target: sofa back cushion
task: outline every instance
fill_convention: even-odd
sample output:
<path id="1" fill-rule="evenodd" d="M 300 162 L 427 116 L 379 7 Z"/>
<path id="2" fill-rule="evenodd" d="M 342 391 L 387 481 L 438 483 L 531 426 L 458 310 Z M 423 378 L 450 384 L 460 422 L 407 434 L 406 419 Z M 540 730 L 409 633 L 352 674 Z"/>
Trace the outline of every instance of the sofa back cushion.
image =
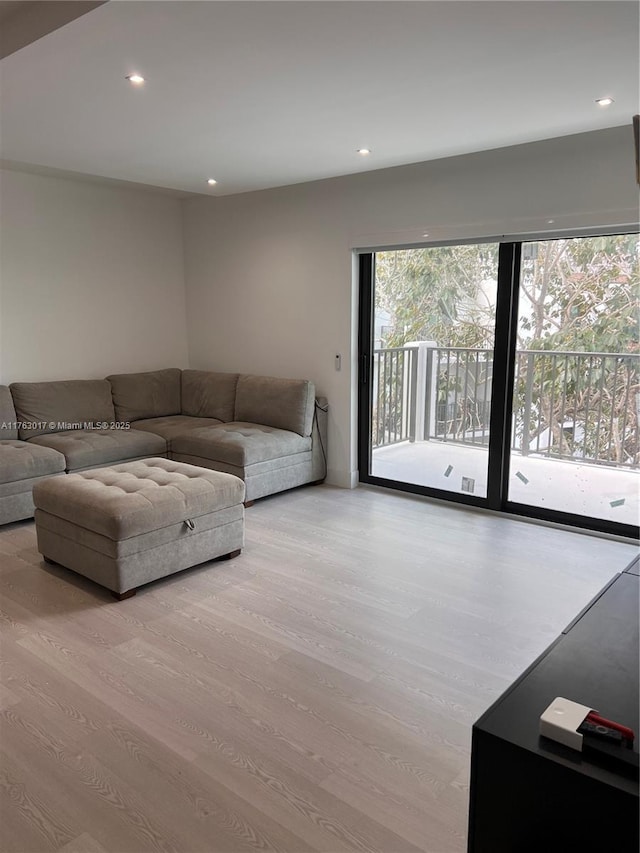
<path id="1" fill-rule="evenodd" d="M 223 373 L 195 370 L 183 370 L 182 375 L 182 414 L 196 417 L 215 418 L 228 423 L 234 419 L 235 408 L 236 388 L 238 380 L 238 373 Z"/>
<path id="2" fill-rule="evenodd" d="M 315 388 L 313 383 L 307 380 L 296 380 L 250 375 L 239 375 L 236 395 L 235 420 L 256 423 L 292 431 L 304 436 L 311 435 L 315 398 Z"/>
<path id="3" fill-rule="evenodd" d="M 111 388 L 107 380 L 65 380 L 48 382 L 18 382 L 10 385 L 17 418 L 20 423 L 19 433 L 20 439 L 28 439 L 38 435 L 79 428 L 87 428 L 98 423 L 112 422 L 116 419 L 111 396 Z"/>
<path id="4" fill-rule="evenodd" d="M 181 414 L 181 371 L 177 367 L 149 372 L 113 375 L 106 377 L 110 384 L 117 422 L 129 422 L 144 419 Z"/>
<path id="5" fill-rule="evenodd" d="M 8 386 L 0 385 L 0 440 L 14 440 L 18 438 L 18 430 L 16 424 L 17 418 L 11 394 Z"/>

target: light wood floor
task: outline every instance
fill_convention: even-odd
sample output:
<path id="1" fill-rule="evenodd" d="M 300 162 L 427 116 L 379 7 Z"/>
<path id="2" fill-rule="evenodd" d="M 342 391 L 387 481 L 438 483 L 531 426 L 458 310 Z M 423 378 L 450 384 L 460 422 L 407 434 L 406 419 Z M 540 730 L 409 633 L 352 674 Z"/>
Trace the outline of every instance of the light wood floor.
<path id="1" fill-rule="evenodd" d="M 2 651 L 0 847 L 3 853 L 144 853 L 214 853 L 255 850 L 462 853 L 465 849 L 471 723 L 548 644 L 615 572 L 625 567 L 636 551 L 629 545 L 428 502 L 420 498 L 363 488 L 351 492 L 321 485 L 256 502 L 246 515 L 246 548 L 238 559 L 204 565 L 147 587 L 132 599 L 118 603 L 100 588 L 63 569 L 44 565 L 36 550 L 33 522 L 9 525 L 0 530 Z"/>

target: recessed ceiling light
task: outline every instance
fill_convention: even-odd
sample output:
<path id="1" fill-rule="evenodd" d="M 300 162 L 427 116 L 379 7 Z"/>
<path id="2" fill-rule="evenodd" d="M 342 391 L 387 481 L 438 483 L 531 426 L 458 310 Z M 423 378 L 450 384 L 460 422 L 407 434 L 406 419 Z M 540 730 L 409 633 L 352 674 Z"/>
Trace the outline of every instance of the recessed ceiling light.
<path id="1" fill-rule="evenodd" d="M 610 105 L 614 102 L 613 98 L 609 97 L 604 97 L 596 100 L 596 104 L 602 107 L 605 107 Z"/>
<path id="2" fill-rule="evenodd" d="M 217 180 L 212 178 L 210 178 L 207 180 L 207 184 L 211 186 L 215 185 L 217 184 Z"/>
<path id="3" fill-rule="evenodd" d="M 134 85 L 141 85 L 145 82 L 145 78 L 137 73 L 133 73 L 133 74 L 125 76 L 127 80 Z"/>
<path id="4" fill-rule="evenodd" d="M 427 237 L 429 237 L 429 233 L 424 233 L 422 236 L 426 238 Z"/>
<path id="5" fill-rule="evenodd" d="M 554 224 L 555 220 L 553 219 L 549 219 L 548 221 L 547 219 L 547 224 Z"/>
<path id="6" fill-rule="evenodd" d="M 358 150 L 357 148 L 357 153 L 363 156 L 369 155 L 371 152 L 371 150 L 367 148 L 359 148 Z"/>

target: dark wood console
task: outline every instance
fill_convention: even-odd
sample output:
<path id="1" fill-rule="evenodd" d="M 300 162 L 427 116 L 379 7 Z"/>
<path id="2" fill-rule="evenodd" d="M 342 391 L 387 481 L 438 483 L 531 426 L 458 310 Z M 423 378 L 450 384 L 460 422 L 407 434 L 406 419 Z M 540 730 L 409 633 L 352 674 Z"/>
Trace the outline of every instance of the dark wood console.
<path id="1" fill-rule="evenodd" d="M 539 735 L 539 716 L 557 695 L 597 709 L 604 716 L 630 726 L 636 732 L 633 760 L 638 758 L 639 720 L 639 558 L 614 578 L 529 668 L 488 710 L 473 726 L 468 851 L 472 853 L 553 853 L 561 851 L 639 853 L 639 787 L 632 768 L 619 769 L 598 759 L 592 759 Z"/>

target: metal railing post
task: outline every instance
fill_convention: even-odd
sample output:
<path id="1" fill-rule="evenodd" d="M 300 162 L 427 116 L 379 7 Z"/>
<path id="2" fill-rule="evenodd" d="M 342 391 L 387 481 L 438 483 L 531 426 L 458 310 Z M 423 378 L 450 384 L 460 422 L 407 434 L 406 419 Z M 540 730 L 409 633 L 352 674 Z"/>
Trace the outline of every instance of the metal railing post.
<path id="1" fill-rule="evenodd" d="M 434 370 L 433 357 L 435 350 L 435 346 L 429 346 L 425 349 L 427 358 L 425 376 L 425 396 L 424 419 L 424 428 L 423 439 L 428 441 L 433 433 L 435 436 L 435 426 L 433 422 L 435 416 L 436 404 L 435 396 L 437 393 L 437 382 L 434 381 Z"/>
<path id="2" fill-rule="evenodd" d="M 420 409 L 417 404 L 418 388 L 418 380 L 420 357 L 420 349 L 416 350 L 412 348 L 406 352 L 410 360 L 410 392 L 409 390 L 410 406 L 409 437 L 410 442 L 415 442 L 417 433 L 419 435 L 417 422 L 420 416 Z"/>
<path id="3" fill-rule="evenodd" d="M 425 420 L 426 398 L 429 392 L 430 381 L 427 367 L 429 348 L 436 346 L 434 341 L 414 341 L 404 345 L 411 358 L 410 411 L 410 441 L 423 440 L 427 431 L 427 424 Z"/>
<path id="4" fill-rule="evenodd" d="M 530 351 L 527 355 L 525 398 L 523 422 L 523 434 L 521 451 L 521 455 L 525 456 L 528 455 L 530 447 L 530 420 L 532 404 L 534 371 L 534 353 Z"/>

